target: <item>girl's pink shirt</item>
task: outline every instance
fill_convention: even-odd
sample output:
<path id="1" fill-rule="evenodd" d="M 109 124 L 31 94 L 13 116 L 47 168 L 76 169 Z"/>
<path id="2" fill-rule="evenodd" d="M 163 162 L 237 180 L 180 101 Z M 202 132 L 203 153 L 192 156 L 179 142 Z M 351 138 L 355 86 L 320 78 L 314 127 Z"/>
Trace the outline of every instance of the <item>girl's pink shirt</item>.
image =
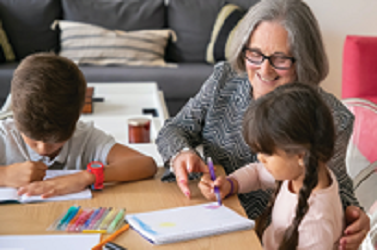
<path id="1" fill-rule="evenodd" d="M 339 194 L 337 181 L 333 173 L 329 170 L 332 180 L 332 184 L 328 187 L 324 189 L 313 191 L 309 199 L 309 210 L 303 219 L 299 227 L 299 242 L 297 248 L 299 250 L 309 250 L 337 249 L 339 240 L 345 227 L 344 212 Z M 288 181 L 284 181 L 278 194 L 275 203 L 272 213 L 272 222 L 263 234 L 263 246 L 265 250 L 278 249 L 280 243 L 288 226 L 291 225 L 292 221 L 295 216 L 295 211 L 298 200 L 297 194 L 291 192 L 288 188 Z M 239 193 L 248 192 L 259 189 L 274 188 L 275 181 L 271 174 L 267 171 L 261 163 L 252 163 L 234 172 L 230 176 L 237 180 L 239 185 Z"/>

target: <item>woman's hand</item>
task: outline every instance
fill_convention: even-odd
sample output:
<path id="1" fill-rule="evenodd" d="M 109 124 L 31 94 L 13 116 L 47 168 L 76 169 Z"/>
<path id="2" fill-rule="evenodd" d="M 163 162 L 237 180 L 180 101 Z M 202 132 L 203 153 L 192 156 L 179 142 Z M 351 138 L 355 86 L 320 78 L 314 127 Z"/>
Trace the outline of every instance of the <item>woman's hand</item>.
<path id="1" fill-rule="evenodd" d="M 49 198 L 55 196 L 78 192 L 83 190 L 95 181 L 95 176 L 87 171 L 81 171 L 81 172 L 69 175 L 61 176 L 42 181 L 37 181 L 21 187 L 18 191 L 18 194 L 21 195 L 25 194 L 29 196 L 35 196 L 37 195 L 43 198 Z"/>
<path id="2" fill-rule="evenodd" d="M 370 220 L 368 216 L 359 208 L 355 206 L 348 206 L 345 213 L 347 226 L 344 232 L 343 236 L 340 240 L 339 249 L 343 250 L 347 249 L 348 250 L 357 250 L 366 236 L 370 229 Z"/>
<path id="3" fill-rule="evenodd" d="M 203 174 L 203 175 L 198 185 L 198 186 L 202 193 L 204 197 L 210 200 L 216 201 L 216 197 L 214 192 L 214 188 L 215 186 L 219 188 L 220 194 L 223 200 L 229 193 L 230 195 L 231 187 L 230 182 L 223 176 L 218 177 L 215 181 L 212 181 L 211 178 L 210 174 Z"/>
<path id="4" fill-rule="evenodd" d="M 187 151 L 188 152 L 183 152 L 178 155 L 177 156 L 173 161 L 173 167 L 176 178 L 177 183 L 181 191 L 182 191 L 189 199 L 191 194 L 188 185 L 188 174 L 192 172 L 197 172 L 206 173 L 210 172 L 208 168 L 199 156 L 193 152 Z"/>

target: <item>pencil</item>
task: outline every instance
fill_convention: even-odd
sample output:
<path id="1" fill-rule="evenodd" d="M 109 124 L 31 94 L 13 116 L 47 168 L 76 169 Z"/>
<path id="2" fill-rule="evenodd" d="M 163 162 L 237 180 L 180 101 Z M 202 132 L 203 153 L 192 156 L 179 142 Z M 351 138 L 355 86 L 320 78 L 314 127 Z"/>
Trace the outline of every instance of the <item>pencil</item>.
<path id="1" fill-rule="evenodd" d="M 108 237 L 100 242 L 100 243 L 93 247 L 92 250 L 101 250 L 104 245 L 109 242 L 113 240 L 120 234 L 125 231 L 129 229 L 129 225 L 127 222 L 123 227 L 116 231 Z"/>

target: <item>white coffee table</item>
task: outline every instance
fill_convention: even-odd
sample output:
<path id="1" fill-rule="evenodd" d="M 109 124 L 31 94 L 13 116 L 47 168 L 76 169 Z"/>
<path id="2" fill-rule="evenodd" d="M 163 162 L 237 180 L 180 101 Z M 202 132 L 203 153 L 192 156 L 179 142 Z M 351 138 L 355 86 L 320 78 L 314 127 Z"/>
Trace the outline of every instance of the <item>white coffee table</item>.
<path id="1" fill-rule="evenodd" d="M 163 163 L 156 146 L 154 142 L 160 129 L 165 121 L 169 116 L 162 91 L 159 91 L 156 83 L 152 82 L 142 82 L 138 83 L 90 83 L 87 85 L 94 88 L 94 98 L 103 98 L 103 102 L 93 102 L 93 114 L 84 114 L 79 118 L 84 121 L 93 121 L 95 126 L 114 136 L 117 142 L 124 144 L 154 158 L 158 165 L 162 167 Z M 128 143 L 128 118 L 147 117 L 151 119 L 151 143 L 143 143 L 132 144 Z M 158 115 L 153 118 L 152 114 L 143 114 L 143 109 L 155 109 Z"/>

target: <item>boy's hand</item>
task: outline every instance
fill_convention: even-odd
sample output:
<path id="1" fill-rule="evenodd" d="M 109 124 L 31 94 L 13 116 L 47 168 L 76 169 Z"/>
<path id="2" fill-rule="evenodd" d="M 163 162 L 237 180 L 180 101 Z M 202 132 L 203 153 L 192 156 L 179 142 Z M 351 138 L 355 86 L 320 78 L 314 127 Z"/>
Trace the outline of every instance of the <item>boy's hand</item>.
<path id="1" fill-rule="evenodd" d="M 18 193 L 20 195 L 27 194 L 25 195 L 32 196 L 39 195 L 43 198 L 47 198 L 55 196 L 78 192 L 81 191 L 93 183 L 94 183 L 95 179 L 94 175 L 91 174 L 86 171 L 84 171 L 71 175 L 61 176 L 42 181 L 34 182 L 19 188 Z"/>
<path id="2" fill-rule="evenodd" d="M 198 186 L 202 193 L 204 197 L 210 200 L 216 201 L 216 197 L 214 193 L 214 188 L 216 185 L 219 189 L 222 199 L 228 194 L 229 194 L 231 187 L 229 182 L 228 182 L 224 176 L 220 176 L 214 181 L 211 180 L 211 178 L 210 174 L 203 174 L 203 175 L 198 185 Z"/>
<path id="3" fill-rule="evenodd" d="M 17 163 L 13 164 L 6 167 L 5 176 L 5 185 L 9 187 L 13 187 L 17 188 L 28 184 L 35 181 L 42 181 L 46 173 L 47 167 L 43 162 L 39 162 L 25 161 L 27 162 Z"/>

